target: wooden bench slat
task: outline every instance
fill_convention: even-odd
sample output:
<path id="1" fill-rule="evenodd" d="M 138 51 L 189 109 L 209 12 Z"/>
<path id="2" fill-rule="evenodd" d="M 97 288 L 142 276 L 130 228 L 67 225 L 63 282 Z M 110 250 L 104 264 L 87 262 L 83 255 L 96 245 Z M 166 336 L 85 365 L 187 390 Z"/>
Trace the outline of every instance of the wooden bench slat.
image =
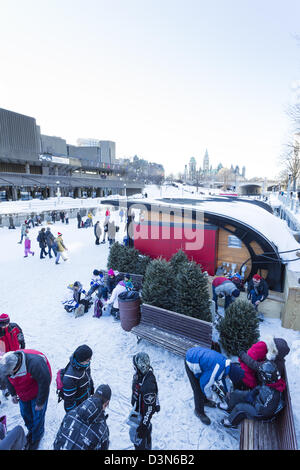
<path id="1" fill-rule="evenodd" d="M 287 385 L 284 395 L 285 402 L 286 404 L 283 410 L 277 415 L 273 421 L 268 421 L 268 422 L 246 419 L 241 423 L 240 446 L 240 450 L 297 450 L 298 448 L 293 416 L 286 371 L 285 369 L 284 372 L 283 377 Z"/>

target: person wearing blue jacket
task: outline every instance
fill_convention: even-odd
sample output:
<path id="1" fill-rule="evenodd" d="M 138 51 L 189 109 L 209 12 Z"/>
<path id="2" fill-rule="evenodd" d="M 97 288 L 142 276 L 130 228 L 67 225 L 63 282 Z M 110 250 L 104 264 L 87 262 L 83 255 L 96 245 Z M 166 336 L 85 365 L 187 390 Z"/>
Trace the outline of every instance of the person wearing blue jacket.
<path id="1" fill-rule="evenodd" d="M 237 364 L 231 363 L 231 360 L 219 352 L 203 347 L 194 347 L 187 350 L 185 358 L 185 368 L 194 394 L 195 412 L 196 416 L 201 420 L 203 424 L 210 425 L 211 421 L 204 411 L 204 406 L 215 407 L 216 403 L 210 400 L 212 392 L 212 387 L 215 382 L 222 380 L 225 392 L 227 392 L 226 377 L 229 377 L 234 385 L 242 379 L 244 372 Z"/>

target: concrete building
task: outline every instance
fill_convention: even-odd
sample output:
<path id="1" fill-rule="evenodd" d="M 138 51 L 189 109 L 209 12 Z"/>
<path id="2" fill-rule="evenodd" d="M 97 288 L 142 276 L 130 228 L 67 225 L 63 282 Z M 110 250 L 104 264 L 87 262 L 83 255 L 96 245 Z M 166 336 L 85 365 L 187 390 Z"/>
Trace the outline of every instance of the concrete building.
<path id="1" fill-rule="evenodd" d="M 56 193 L 58 185 L 62 196 L 79 197 L 98 197 L 113 194 L 133 194 L 141 192 L 144 184 L 127 180 L 125 168 L 116 160 L 115 151 L 115 143 L 108 141 L 99 141 L 99 146 L 79 146 L 69 145 L 63 138 L 41 134 L 40 129 L 34 118 L 0 108 L 0 200 L 11 200 L 53 197 Z"/>

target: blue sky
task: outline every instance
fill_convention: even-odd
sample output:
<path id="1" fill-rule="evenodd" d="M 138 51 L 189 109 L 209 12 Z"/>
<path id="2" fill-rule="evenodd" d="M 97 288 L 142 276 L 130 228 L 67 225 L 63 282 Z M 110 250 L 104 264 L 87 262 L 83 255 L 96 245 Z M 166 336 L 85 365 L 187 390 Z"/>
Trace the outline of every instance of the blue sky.
<path id="1" fill-rule="evenodd" d="M 74 144 L 77 138 L 96 138 L 116 141 L 117 157 L 137 155 L 152 161 L 161 162 L 169 173 L 182 171 L 192 155 L 201 167 L 206 147 L 213 166 L 246 165 L 247 176 L 275 176 L 279 170 L 277 160 L 288 137 L 289 124 L 285 111 L 288 104 L 295 101 L 297 94 L 295 89 L 300 79 L 300 45 L 294 37 L 299 34 L 300 2 L 295 0 L 97 0 L 0 0 L 0 107 L 35 117 L 44 134 L 59 136 Z"/>

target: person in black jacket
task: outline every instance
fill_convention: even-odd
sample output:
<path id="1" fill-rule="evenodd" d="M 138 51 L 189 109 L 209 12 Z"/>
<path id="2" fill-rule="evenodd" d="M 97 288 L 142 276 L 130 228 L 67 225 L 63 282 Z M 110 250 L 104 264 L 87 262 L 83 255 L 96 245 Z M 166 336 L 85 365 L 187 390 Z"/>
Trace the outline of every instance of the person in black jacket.
<path id="1" fill-rule="evenodd" d="M 47 253 L 45 249 L 46 247 L 46 239 L 45 228 L 43 227 L 40 231 L 38 235 L 37 240 L 39 243 L 39 247 L 41 248 L 40 255 L 40 259 L 44 259 L 46 257 Z"/>
<path id="2" fill-rule="evenodd" d="M 82 227 L 81 226 L 82 217 L 79 211 L 77 213 L 78 229 Z"/>
<path id="3" fill-rule="evenodd" d="M 282 392 L 286 389 L 286 384 L 280 376 L 278 369 L 275 363 L 267 360 L 259 365 L 258 374 L 258 378 L 260 385 L 249 391 L 244 391 L 236 390 L 231 393 L 227 403 L 219 403 L 218 407 L 230 414 L 225 419 L 221 420 L 221 424 L 226 427 L 236 427 L 244 418 L 253 419 L 271 419 L 283 406 Z"/>
<path id="4" fill-rule="evenodd" d="M 50 258 L 52 258 L 51 254 L 51 250 L 53 250 L 53 253 L 56 258 L 57 254 L 55 247 L 55 237 L 52 233 L 50 227 L 47 227 L 47 229 L 45 233 L 45 237 L 48 248 L 49 259 Z"/>
<path id="5" fill-rule="evenodd" d="M 267 283 L 260 275 L 256 274 L 251 278 L 253 279 L 249 281 L 247 291 L 247 297 L 251 302 L 257 311 L 260 303 L 264 301 L 268 296 L 269 292 Z"/>
<path id="6" fill-rule="evenodd" d="M 141 420 L 139 425 L 136 430 L 136 434 L 133 439 L 135 450 L 151 450 L 152 446 L 152 428 L 151 419 L 154 413 L 159 411 L 160 409 L 158 398 L 158 389 L 156 379 L 153 372 L 148 354 L 141 352 L 133 356 L 133 364 L 135 369 L 135 373 L 133 377 L 132 388 L 132 394 L 131 403 L 135 410 L 140 414 Z"/>
<path id="7" fill-rule="evenodd" d="M 109 446 L 109 429 L 106 422 L 108 415 L 105 415 L 105 410 L 108 406 L 111 398 L 111 390 L 109 385 L 101 384 L 96 390 L 95 394 L 87 399 L 80 405 L 66 414 L 60 427 L 53 445 L 54 450 L 108 450 Z"/>
<path id="8" fill-rule="evenodd" d="M 63 386 L 64 408 L 67 413 L 75 408 L 94 393 L 94 387 L 91 375 L 90 364 L 93 352 L 88 345 L 82 345 L 78 347 L 70 358 L 70 361 L 65 370 L 62 382 L 63 382 Z"/>

